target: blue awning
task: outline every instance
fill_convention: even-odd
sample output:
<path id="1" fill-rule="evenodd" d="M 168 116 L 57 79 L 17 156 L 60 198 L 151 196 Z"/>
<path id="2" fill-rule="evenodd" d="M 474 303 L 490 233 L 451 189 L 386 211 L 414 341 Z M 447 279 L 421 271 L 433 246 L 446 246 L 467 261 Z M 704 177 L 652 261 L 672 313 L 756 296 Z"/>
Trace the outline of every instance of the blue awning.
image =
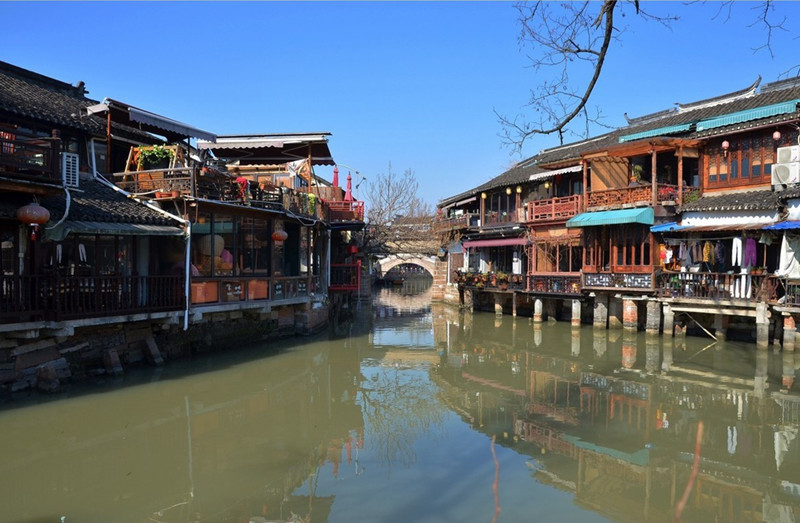
<path id="1" fill-rule="evenodd" d="M 783 230 L 800 229 L 800 221 L 783 221 L 765 227 L 762 229 L 767 230 Z"/>
<path id="2" fill-rule="evenodd" d="M 697 123 L 696 128 L 697 131 L 720 127 L 782 114 L 790 113 L 796 111 L 800 99 L 793 99 L 793 100 L 736 112 L 704 120 Z"/>
<path id="3" fill-rule="evenodd" d="M 622 209 L 605 211 L 581 213 L 570 219 L 566 223 L 566 227 L 570 228 L 630 223 L 639 223 L 651 226 L 654 222 L 654 212 L 652 207 L 643 207 L 642 208 Z"/>

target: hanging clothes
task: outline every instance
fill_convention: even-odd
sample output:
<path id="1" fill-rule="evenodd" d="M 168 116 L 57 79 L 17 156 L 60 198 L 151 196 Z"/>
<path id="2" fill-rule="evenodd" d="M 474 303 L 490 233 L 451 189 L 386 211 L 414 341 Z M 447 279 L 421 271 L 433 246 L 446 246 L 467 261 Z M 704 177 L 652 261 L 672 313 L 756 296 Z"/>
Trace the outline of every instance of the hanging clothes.
<path id="1" fill-rule="evenodd" d="M 755 239 L 751 237 L 748 237 L 745 242 L 744 254 L 744 258 L 742 262 L 742 267 L 753 267 L 757 266 L 757 247 Z"/>
<path id="2" fill-rule="evenodd" d="M 724 244 L 721 240 L 718 240 L 715 245 L 715 249 L 716 269 L 717 272 L 727 272 L 726 253 L 726 248 Z"/>
<path id="3" fill-rule="evenodd" d="M 702 263 L 702 247 L 700 242 L 691 242 L 690 247 L 690 265 L 694 265 Z"/>
<path id="4" fill-rule="evenodd" d="M 732 266 L 742 266 L 742 261 L 743 251 L 742 238 L 737 237 L 732 239 L 731 256 L 732 256 L 731 263 Z"/>
<path id="5" fill-rule="evenodd" d="M 685 267 L 691 265 L 691 261 L 690 250 L 686 242 L 682 240 L 679 245 L 679 252 L 678 257 L 681 265 Z"/>

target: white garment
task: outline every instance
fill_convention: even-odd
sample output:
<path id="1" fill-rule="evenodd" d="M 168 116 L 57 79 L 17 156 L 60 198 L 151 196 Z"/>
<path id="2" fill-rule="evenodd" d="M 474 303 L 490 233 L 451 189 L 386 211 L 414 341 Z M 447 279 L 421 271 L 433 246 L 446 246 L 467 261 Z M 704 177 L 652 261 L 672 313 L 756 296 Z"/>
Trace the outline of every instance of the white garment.
<path id="1" fill-rule="evenodd" d="M 741 266 L 743 253 L 743 249 L 742 238 L 738 237 L 732 239 L 731 258 L 732 256 L 732 266 Z"/>
<path id="2" fill-rule="evenodd" d="M 784 233 L 781 245 L 779 266 L 776 274 L 783 277 L 790 278 L 800 278 L 800 262 L 797 258 L 797 254 L 800 253 L 800 238 L 794 236 L 790 237 Z"/>

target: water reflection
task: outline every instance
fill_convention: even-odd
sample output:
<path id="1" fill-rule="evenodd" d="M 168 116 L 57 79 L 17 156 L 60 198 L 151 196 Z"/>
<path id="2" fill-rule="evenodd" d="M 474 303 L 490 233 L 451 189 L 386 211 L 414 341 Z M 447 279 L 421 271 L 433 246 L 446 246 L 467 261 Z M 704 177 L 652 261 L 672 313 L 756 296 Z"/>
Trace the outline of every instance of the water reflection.
<path id="1" fill-rule="evenodd" d="M 564 324 L 533 324 L 527 338 L 517 334 L 513 345 L 488 335 L 495 319 L 490 315 L 474 315 L 468 328 L 452 329 L 464 322 L 461 316 L 452 314 L 441 327 L 461 334 L 451 342 L 441 376 L 453 389 L 466 391 L 451 396 L 455 408 L 468 412 L 475 428 L 490 435 L 513 434 L 506 444 L 530 456 L 532 475 L 543 482 L 571 492 L 579 503 L 615 520 L 634 521 L 670 519 L 690 475 L 694 454 L 694 438 L 699 422 L 704 424 L 699 474 L 682 519 L 686 521 L 790 521 L 800 514 L 800 445 L 796 440 L 800 418 L 800 396 L 792 389 L 799 362 L 795 353 L 756 352 L 751 345 L 728 342 L 712 344 L 700 338 L 673 339 L 634 333 L 587 328 L 573 329 Z M 472 401 L 473 394 L 480 394 L 481 402 Z"/>
<path id="2" fill-rule="evenodd" d="M 685 521 L 790 521 L 800 515 L 800 398 L 794 385 L 800 359 L 793 353 L 755 351 L 750 344 L 716 343 L 700 338 L 665 338 L 613 330 L 573 328 L 567 323 L 530 324 L 529 319 L 470 313 L 431 304 L 399 287 L 382 289 L 372 305 L 363 304 L 346 338 L 291 340 L 277 346 L 255 344 L 239 351 L 171 365 L 159 372 L 125 377 L 125 383 L 81 391 L 35 404 L 16 404 L 0 411 L 2 462 L 0 522 L 106 521 L 471 521 L 570 520 L 669 521 L 692 472 L 695 435 L 700 421 L 704 426 L 697 480 L 681 519 Z"/>

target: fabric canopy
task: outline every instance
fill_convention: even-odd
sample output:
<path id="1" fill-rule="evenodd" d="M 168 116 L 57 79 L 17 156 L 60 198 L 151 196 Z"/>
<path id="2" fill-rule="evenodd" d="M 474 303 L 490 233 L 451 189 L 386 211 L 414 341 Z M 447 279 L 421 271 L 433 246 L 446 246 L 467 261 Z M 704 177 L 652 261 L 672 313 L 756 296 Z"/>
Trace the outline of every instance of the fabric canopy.
<path id="1" fill-rule="evenodd" d="M 559 175 L 583 171 L 583 167 L 581 165 L 577 165 L 573 166 L 533 174 L 529 176 L 529 181 L 537 181 L 551 178 Z"/>
<path id="2" fill-rule="evenodd" d="M 527 245 L 529 241 L 525 238 L 499 238 L 495 239 L 491 239 L 468 241 L 463 242 L 463 246 L 466 248 L 485 247 L 493 247 L 517 245 Z"/>
<path id="3" fill-rule="evenodd" d="M 103 102 L 87 107 L 88 114 L 97 114 L 111 111 L 113 121 L 134 127 L 138 127 L 145 131 L 164 136 L 171 141 L 176 141 L 188 137 L 203 139 L 212 142 L 216 140 L 216 135 L 183 123 L 122 102 L 106 98 Z"/>
<path id="4" fill-rule="evenodd" d="M 639 223 L 651 226 L 654 222 L 654 212 L 652 207 L 644 207 L 643 208 L 623 209 L 605 211 L 581 213 L 570 219 L 566 223 L 566 227 L 570 228 L 632 223 Z"/>
<path id="5" fill-rule="evenodd" d="M 764 230 L 785 230 L 800 229 L 800 221 L 783 221 L 764 227 Z"/>

